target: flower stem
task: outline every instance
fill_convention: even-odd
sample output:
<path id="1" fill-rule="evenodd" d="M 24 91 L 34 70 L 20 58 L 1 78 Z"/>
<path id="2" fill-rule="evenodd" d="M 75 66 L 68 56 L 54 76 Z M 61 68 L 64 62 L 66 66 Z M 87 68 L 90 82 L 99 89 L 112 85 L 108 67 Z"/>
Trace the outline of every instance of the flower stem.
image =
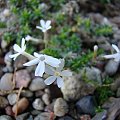
<path id="1" fill-rule="evenodd" d="M 44 40 L 45 48 L 47 48 L 48 44 L 48 36 L 47 32 L 48 31 L 44 32 Z"/>
<path id="2" fill-rule="evenodd" d="M 25 56 L 30 60 L 32 60 L 36 58 L 30 54 L 26 52 L 24 52 L 21 54 Z"/>

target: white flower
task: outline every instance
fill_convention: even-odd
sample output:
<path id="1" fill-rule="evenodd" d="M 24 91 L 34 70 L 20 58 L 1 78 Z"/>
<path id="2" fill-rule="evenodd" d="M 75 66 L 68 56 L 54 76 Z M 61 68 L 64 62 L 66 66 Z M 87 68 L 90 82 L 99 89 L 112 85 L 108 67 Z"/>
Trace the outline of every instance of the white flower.
<path id="1" fill-rule="evenodd" d="M 39 54 L 35 52 L 34 55 L 36 58 L 22 65 L 27 66 L 29 66 L 38 64 L 36 69 L 35 72 L 35 76 L 41 76 L 42 78 L 44 71 L 45 73 L 45 64 L 47 64 L 53 67 L 58 67 L 60 63 L 60 60 L 56 58 L 46 55 L 42 54 Z"/>
<path id="2" fill-rule="evenodd" d="M 112 46 L 116 51 L 117 53 L 110 55 L 108 55 L 102 56 L 107 59 L 112 59 L 112 58 L 117 62 L 119 62 L 120 60 L 120 51 L 118 47 L 116 45 L 112 44 Z"/>
<path id="3" fill-rule="evenodd" d="M 37 26 L 35 27 L 41 30 L 43 31 L 41 32 L 45 32 L 50 29 L 51 29 L 51 24 L 50 26 L 51 22 L 52 21 L 48 20 L 45 22 L 44 20 L 40 20 L 40 25 L 42 26 Z"/>
<path id="4" fill-rule="evenodd" d="M 67 77 L 72 76 L 72 72 L 71 72 L 68 70 L 62 70 L 64 66 L 64 60 L 62 60 L 60 64 L 60 67 L 59 67 L 55 69 L 51 68 L 52 67 L 47 67 L 46 71 L 45 72 L 50 75 L 52 76 L 49 77 L 44 81 L 46 85 L 49 85 L 52 84 L 56 79 L 58 87 L 60 88 L 64 85 L 63 78 L 63 77 Z"/>
<path id="5" fill-rule="evenodd" d="M 29 35 L 27 35 L 25 38 L 26 41 L 29 41 L 33 38 Z"/>
<path id="6" fill-rule="evenodd" d="M 14 58 L 12 59 L 14 60 L 21 54 L 25 51 L 26 47 L 25 43 L 25 39 L 23 38 L 22 37 L 21 47 L 16 44 L 15 43 L 13 47 L 14 51 L 19 52 L 12 55 L 9 55 L 10 58 Z"/>
<path id="7" fill-rule="evenodd" d="M 97 51 L 98 50 L 98 46 L 96 45 L 94 45 L 94 51 Z"/>

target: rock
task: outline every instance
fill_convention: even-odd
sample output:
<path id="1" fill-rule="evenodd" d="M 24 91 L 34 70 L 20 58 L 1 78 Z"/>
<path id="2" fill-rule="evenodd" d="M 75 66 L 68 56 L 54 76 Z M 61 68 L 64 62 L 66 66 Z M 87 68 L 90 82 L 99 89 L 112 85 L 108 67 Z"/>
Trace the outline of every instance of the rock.
<path id="1" fill-rule="evenodd" d="M 22 69 L 24 70 L 20 70 L 15 73 L 15 77 L 16 75 L 15 80 L 16 84 L 16 88 L 19 88 L 23 86 L 23 87 L 27 88 L 29 83 L 31 80 L 31 78 L 28 72 L 29 71 Z"/>
<path id="2" fill-rule="evenodd" d="M 68 105 L 66 101 L 62 98 L 57 98 L 54 104 L 54 114 L 57 116 L 61 117 L 65 115 L 67 112 L 68 114 Z"/>
<path id="3" fill-rule="evenodd" d="M 64 117 L 57 119 L 60 120 L 75 120 L 69 116 L 64 116 Z"/>
<path id="4" fill-rule="evenodd" d="M 93 93 L 95 89 L 95 87 L 89 84 L 88 84 L 81 80 L 80 76 L 76 75 L 74 75 L 70 77 L 64 79 L 64 85 L 61 89 L 61 90 L 63 94 L 64 99 L 68 101 L 75 101 L 84 96 L 91 94 L 93 94 Z"/>
<path id="5" fill-rule="evenodd" d="M 12 93 L 7 96 L 7 97 L 10 104 L 10 105 L 14 105 L 16 103 L 17 99 L 17 95 L 18 94 Z"/>
<path id="6" fill-rule="evenodd" d="M 45 104 L 45 105 L 49 105 L 50 103 L 50 97 L 46 92 L 42 97 L 42 99 Z"/>
<path id="7" fill-rule="evenodd" d="M 10 116 L 6 115 L 1 115 L 0 118 L 0 120 L 13 120 Z"/>
<path id="8" fill-rule="evenodd" d="M 5 17 L 9 17 L 11 13 L 10 14 L 10 9 L 4 9 L 3 14 Z"/>
<path id="9" fill-rule="evenodd" d="M 79 114 L 88 114 L 92 116 L 95 115 L 95 111 L 97 106 L 96 107 L 96 102 L 94 97 L 92 96 L 86 96 L 82 98 L 76 103 L 76 107 Z"/>
<path id="10" fill-rule="evenodd" d="M 33 97 L 34 93 L 28 90 L 26 90 L 20 94 L 22 95 L 20 96 L 27 97 L 28 98 Z"/>
<path id="11" fill-rule="evenodd" d="M 91 119 L 90 115 L 81 115 L 80 118 L 80 120 L 91 120 Z"/>
<path id="12" fill-rule="evenodd" d="M 4 97 L 0 96 L 0 108 L 5 108 L 8 104 L 8 100 Z"/>
<path id="13" fill-rule="evenodd" d="M 120 86 L 117 90 L 116 96 L 119 97 L 120 97 Z"/>
<path id="14" fill-rule="evenodd" d="M 40 114 L 33 119 L 35 120 L 50 120 L 50 118 L 51 114 L 47 112 L 44 112 Z M 54 118 L 52 119 L 54 120 Z"/>
<path id="15" fill-rule="evenodd" d="M 96 113 L 96 115 L 91 119 L 94 120 L 106 120 L 107 115 L 107 111 L 105 109 L 104 111 Z"/>
<path id="16" fill-rule="evenodd" d="M 101 71 L 98 69 L 94 67 L 89 68 L 91 67 L 85 67 L 84 69 L 83 67 L 82 73 L 81 71 L 83 78 L 82 76 L 83 80 L 86 79 L 90 81 L 91 81 L 91 83 L 101 84 L 100 85 L 102 84 Z M 84 77 L 85 75 L 85 79 Z"/>
<path id="17" fill-rule="evenodd" d="M 18 101 L 18 105 L 16 104 L 12 108 L 12 110 L 15 114 L 16 110 L 18 110 L 18 113 L 22 113 L 25 110 L 26 110 L 29 104 L 29 101 L 26 98 L 23 98 Z M 18 107 L 17 107 L 18 106 Z M 17 109 L 18 108 L 18 109 Z"/>
<path id="18" fill-rule="evenodd" d="M 37 78 L 33 79 L 29 87 L 30 90 L 32 91 L 36 91 L 44 89 L 46 86 L 44 82 L 43 78 Z"/>
<path id="19" fill-rule="evenodd" d="M 42 96 L 44 93 L 44 91 L 40 90 L 38 91 L 36 91 L 35 94 L 36 97 L 42 97 Z"/>
<path id="20" fill-rule="evenodd" d="M 28 112 L 17 116 L 16 119 L 17 120 L 27 120 L 28 116 L 29 118 L 29 113 Z"/>
<path id="21" fill-rule="evenodd" d="M 18 56 L 14 63 L 14 65 L 15 69 L 19 69 L 24 67 L 23 64 L 27 62 L 27 58 L 25 56 L 19 55 L 21 56 Z"/>
<path id="22" fill-rule="evenodd" d="M 32 110 L 31 113 L 32 115 L 37 116 L 39 114 L 41 114 L 41 111 L 37 110 Z"/>
<path id="23" fill-rule="evenodd" d="M 12 116 L 14 116 L 14 114 L 12 110 L 12 107 L 11 106 L 7 106 L 5 109 L 6 114 Z"/>
<path id="24" fill-rule="evenodd" d="M 32 105 L 34 109 L 39 110 L 44 110 L 44 105 L 43 101 L 39 98 L 36 98 Z"/>
<path id="25" fill-rule="evenodd" d="M 106 101 L 102 106 L 102 108 L 107 109 L 108 113 L 107 116 L 107 120 L 116 120 L 117 116 L 120 115 L 120 98 L 116 98 L 110 97 L 109 100 Z"/>
<path id="26" fill-rule="evenodd" d="M 13 74 L 11 73 L 7 73 L 3 75 L 0 81 L 0 89 L 3 90 L 12 90 L 14 85 L 13 84 L 12 80 L 13 82 Z"/>
<path id="27" fill-rule="evenodd" d="M 105 67 L 105 72 L 110 76 L 114 75 L 117 71 L 119 66 L 119 62 L 117 62 L 113 60 L 109 60 Z M 111 70 L 111 68 L 112 68 L 112 69 Z"/>

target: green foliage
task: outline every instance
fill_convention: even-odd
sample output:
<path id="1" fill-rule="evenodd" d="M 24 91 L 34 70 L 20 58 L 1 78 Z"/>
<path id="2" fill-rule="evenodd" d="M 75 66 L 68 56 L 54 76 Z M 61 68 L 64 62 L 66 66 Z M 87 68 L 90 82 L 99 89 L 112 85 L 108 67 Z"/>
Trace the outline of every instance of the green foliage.
<path id="1" fill-rule="evenodd" d="M 100 105 L 102 105 L 109 97 L 114 95 L 114 93 L 112 90 L 111 92 L 110 85 L 113 81 L 113 79 L 109 77 L 106 77 L 103 81 L 103 85 L 97 88 L 96 90 L 98 103 Z"/>
<path id="2" fill-rule="evenodd" d="M 99 0 L 100 2 L 100 3 L 104 4 L 111 3 L 113 1 L 111 0 Z"/>
<path id="3" fill-rule="evenodd" d="M 76 71 L 76 72 L 80 70 L 82 66 L 83 68 L 85 66 L 92 60 L 93 56 L 93 52 L 89 51 L 88 52 L 81 55 L 82 56 L 79 55 L 78 57 L 71 59 L 67 59 L 66 63 L 66 67 L 67 66 L 71 68 L 71 70 Z"/>
<path id="4" fill-rule="evenodd" d="M 112 27 L 107 25 L 102 26 L 101 24 L 101 26 L 97 26 L 94 30 L 95 31 L 93 31 L 95 35 L 100 36 L 107 36 L 112 34 L 113 32 Z"/>
<path id="5" fill-rule="evenodd" d="M 5 22 L 0 22 L 0 28 L 6 28 L 7 27 Z"/>
<path id="6" fill-rule="evenodd" d="M 13 33 L 9 32 L 4 33 L 4 37 L 3 35 L 4 40 L 6 40 L 8 44 L 14 41 L 14 38 Z"/>

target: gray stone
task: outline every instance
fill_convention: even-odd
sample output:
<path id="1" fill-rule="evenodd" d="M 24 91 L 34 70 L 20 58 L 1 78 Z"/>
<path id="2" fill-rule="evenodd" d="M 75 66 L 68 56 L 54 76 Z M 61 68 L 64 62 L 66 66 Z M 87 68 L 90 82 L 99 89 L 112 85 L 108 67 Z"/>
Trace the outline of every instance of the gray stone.
<path id="1" fill-rule="evenodd" d="M 29 91 L 30 90 L 26 90 L 20 94 L 22 95 L 20 96 L 27 97 L 28 97 L 28 98 L 33 96 L 33 92 Z"/>
<path id="2" fill-rule="evenodd" d="M 50 95 L 46 93 L 44 95 L 43 93 L 42 99 L 45 104 L 48 105 L 50 104 Z"/>
<path id="3" fill-rule="evenodd" d="M 33 105 L 33 108 L 37 110 L 44 110 L 44 103 L 43 102 L 40 98 L 36 98 L 32 105 Z"/>
<path id="4" fill-rule="evenodd" d="M 57 119 L 60 120 L 75 120 L 69 116 L 64 116 L 64 117 Z"/>
<path id="5" fill-rule="evenodd" d="M 23 113 L 25 114 L 18 115 L 16 118 L 16 120 L 27 120 L 28 116 L 29 118 L 29 113 Z"/>
<path id="6" fill-rule="evenodd" d="M 120 86 L 117 90 L 116 96 L 119 97 L 120 97 Z"/>
<path id="7" fill-rule="evenodd" d="M 3 90 L 12 90 L 13 88 L 13 81 L 12 83 L 13 78 L 13 74 L 11 73 L 7 73 L 3 75 L 0 81 L 0 89 Z"/>
<path id="8" fill-rule="evenodd" d="M 84 75 L 86 79 L 87 77 L 87 80 L 91 81 L 91 83 L 94 82 L 92 83 L 100 84 L 101 86 L 102 83 L 101 72 L 98 68 L 92 67 L 86 67 L 84 68 L 83 68 L 82 72 L 81 72 L 83 77 Z M 83 79 L 84 81 L 84 76 Z"/>
<path id="9" fill-rule="evenodd" d="M 117 116 L 120 115 L 120 98 L 118 98 L 110 97 L 102 106 L 102 108 L 107 109 L 108 113 L 107 116 L 107 120 L 116 120 Z"/>
<path id="10" fill-rule="evenodd" d="M 68 105 L 66 101 L 62 98 L 57 98 L 54 104 L 54 114 L 57 116 L 61 117 L 65 115 L 67 112 L 68 114 Z"/>
<path id="11" fill-rule="evenodd" d="M 4 97 L 0 96 L 0 108 L 5 108 L 8 104 L 8 100 Z"/>
<path id="12" fill-rule="evenodd" d="M 105 67 L 105 72 L 110 76 L 114 75 L 117 71 L 119 66 L 119 62 L 117 62 L 113 60 L 109 60 Z"/>
<path id="13" fill-rule="evenodd" d="M 46 86 L 44 82 L 43 78 L 37 78 L 33 79 L 29 87 L 30 90 L 32 91 L 36 91 L 44 89 Z"/>
<path id="14" fill-rule="evenodd" d="M 0 120 L 13 120 L 10 116 L 6 115 L 1 115 L 0 118 Z"/>
<path id="15" fill-rule="evenodd" d="M 50 120 L 50 113 L 46 112 L 45 112 L 43 113 L 42 113 L 35 117 L 34 120 Z"/>
<path id="16" fill-rule="evenodd" d="M 14 105 L 16 103 L 17 99 L 17 95 L 18 94 L 12 93 L 7 96 L 7 97 L 10 104 L 10 105 Z"/>
<path id="17" fill-rule="evenodd" d="M 92 119 L 93 120 L 106 120 L 107 115 L 107 111 L 105 109 L 104 111 L 97 113 L 96 114 Z"/>
<path id="18" fill-rule="evenodd" d="M 95 116 L 95 110 L 97 106 L 96 107 L 96 102 L 94 97 L 92 96 L 86 96 L 82 98 L 76 103 L 77 110 L 79 114 L 89 114 L 93 116 L 94 114 Z"/>
<path id="19" fill-rule="evenodd" d="M 23 86 L 23 87 L 27 88 L 29 83 L 30 83 L 31 79 L 30 75 L 27 70 L 23 69 L 24 70 L 20 70 L 15 73 L 15 76 L 16 88 L 19 88 Z"/>
<path id="20" fill-rule="evenodd" d="M 70 77 L 64 79 L 64 85 L 61 89 L 61 90 L 63 94 L 64 99 L 68 101 L 75 101 L 82 97 L 93 93 L 95 89 L 95 87 L 89 84 L 88 84 L 81 80 L 80 76 L 75 74 L 76 75 L 72 74 L 74 75 Z"/>

